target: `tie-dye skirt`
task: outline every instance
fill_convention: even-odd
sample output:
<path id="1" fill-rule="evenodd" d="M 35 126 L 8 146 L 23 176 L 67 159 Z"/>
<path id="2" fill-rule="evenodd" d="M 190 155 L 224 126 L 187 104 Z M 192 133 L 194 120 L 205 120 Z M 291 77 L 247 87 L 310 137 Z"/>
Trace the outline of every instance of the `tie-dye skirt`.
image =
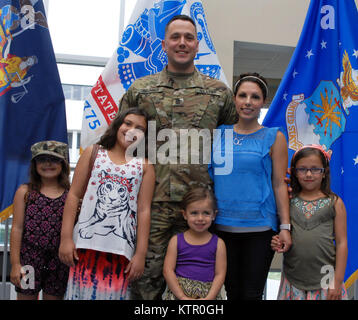
<path id="1" fill-rule="evenodd" d="M 288 280 L 282 272 L 281 280 L 277 300 L 326 300 L 327 298 L 328 289 L 306 290 L 299 289 L 293 286 Z M 348 300 L 348 296 L 347 291 L 343 283 L 342 285 L 342 300 Z"/>
<path id="2" fill-rule="evenodd" d="M 129 299 L 130 292 L 129 292 L 127 276 L 124 271 L 129 262 L 124 256 L 115 254 L 85 249 L 77 250 L 79 257 L 79 259 L 75 266 L 70 268 L 69 277 L 65 299 L 70 300 L 122 300 Z"/>

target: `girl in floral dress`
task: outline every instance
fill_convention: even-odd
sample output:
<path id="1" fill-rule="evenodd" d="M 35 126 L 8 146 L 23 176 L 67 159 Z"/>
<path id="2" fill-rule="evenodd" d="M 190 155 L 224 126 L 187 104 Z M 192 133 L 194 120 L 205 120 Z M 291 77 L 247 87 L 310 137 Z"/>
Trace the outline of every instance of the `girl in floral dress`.
<path id="1" fill-rule="evenodd" d="M 18 300 L 38 300 L 38 293 L 42 290 L 44 300 L 62 299 L 66 289 L 69 268 L 59 260 L 58 253 L 64 205 L 70 185 L 69 180 L 68 148 L 66 143 L 55 141 L 41 141 L 31 146 L 32 156 L 30 168 L 30 182 L 19 187 L 14 198 L 14 205 L 13 220 L 10 241 L 11 249 L 10 253 L 11 267 L 10 281 L 16 286 Z"/>

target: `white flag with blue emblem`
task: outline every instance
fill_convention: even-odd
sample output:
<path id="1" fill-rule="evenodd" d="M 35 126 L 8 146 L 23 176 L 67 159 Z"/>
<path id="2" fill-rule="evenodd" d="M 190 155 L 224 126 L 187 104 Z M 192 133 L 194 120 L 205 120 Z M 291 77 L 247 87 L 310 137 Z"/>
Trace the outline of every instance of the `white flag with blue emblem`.
<path id="1" fill-rule="evenodd" d="M 217 57 L 213 43 L 209 34 L 203 6 L 201 1 L 189 0 L 145 0 L 137 1 L 137 3 L 128 24 L 122 36 L 121 42 L 96 83 L 85 103 L 82 123 L 81 142 L 81 148 L 84 149 L 90 145 L 97 142 L 117 113 L 120 99 L 125 92 L 136 79 L 151 74 L 160 72 L 167 63 L 167 57 L 162 48 L 161 42 L 164 38 L 164 30 L 167 23 L 174 15 L 185 14 L 189 16 L 195 21 L 197 26 L 199 45 L 199 50 L 194 62 L 200 72 L 227 83 L 226 79 Z"/>
<path id="2" fill-rule="evenodd" d="M 348 257 L 345 279 L 347 288 L 358 279 L 358 239 L 357 235 L 358 215 L 358 199 L 357 195 L 358 175 L 358 37 L 357 29 L 358 19 L 357 7 L 354 0 L 312 0 L 309 7 L 302 33 L 289 65 L 263 123 L 266 126 L 280 126 L 284 128 L 289 144 L 290 155 L 304 145 L 311 144 L 318 144 L 328 151 L 332 151 L 332 157 L 330 163 L 332 190 L 342 198 L 346 206 L 347 217 Z"/>

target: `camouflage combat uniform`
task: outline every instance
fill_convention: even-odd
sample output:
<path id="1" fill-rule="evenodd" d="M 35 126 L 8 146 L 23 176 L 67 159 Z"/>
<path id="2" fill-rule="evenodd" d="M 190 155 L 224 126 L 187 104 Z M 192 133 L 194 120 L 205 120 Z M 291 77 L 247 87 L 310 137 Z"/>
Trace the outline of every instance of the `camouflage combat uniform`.
<path id="1" fill-rule="evenodd" d="M 164 279 L 162 275 L 162 269 L 164 257 L 169 240 L 174 234 L 184 231 L 187 227 L 180 211 L 180 201 L 189 188 L 195 186 L 208 186 L 212 184 L 211 180 L 207 171 L 207 163 L 205 157 L 210 156 L 211 139 L 204 145 L 203 139 L 197 139 L 198 143 L 193 139 L 187 139 L 187 146 L 180 137 L 184 129 L 197 129 L 197 133 L 205 132 L 212 136 L 212 130 L 223 123 L 230 124 L 236 122 L 236 112 L 232 92 L 221 82 L 202 74 L 196 68 L 193 74 L 187 75 L 181 75 L 170 73 L 165 69 L 161 72 L 138 79 L 131 86 L 120 102 L 120 110 L 125 110 L 131 107 L 138 107 L 145 110 L 149 115 L 151 120 L 155 120 L 156 135 L 164 129 L 169 129 L 177 138 L 176 144 L 177 154 L 170 158 L 173 162 L 163 165 L 157 156 L 154 160 L 149 158 L 154 164 L 156 176 L 156 183 L 152 206 L 150 237 L 144 275 L 140 280 L 133 284 L 133 298 L 140 299 L 158 299 L 163 291 Z M 149 141 L 148 148 L 156 147 L 157 155 L 169 144 L 168 139 L 159 139 L 165 141 Z M 184 150 L 188 156 L 186 163 L 179 157 Z M 198 160 L 194 165 L 193 157 L 196 153 Z M 203 152 L 205 146 L 205 156 Z"/>

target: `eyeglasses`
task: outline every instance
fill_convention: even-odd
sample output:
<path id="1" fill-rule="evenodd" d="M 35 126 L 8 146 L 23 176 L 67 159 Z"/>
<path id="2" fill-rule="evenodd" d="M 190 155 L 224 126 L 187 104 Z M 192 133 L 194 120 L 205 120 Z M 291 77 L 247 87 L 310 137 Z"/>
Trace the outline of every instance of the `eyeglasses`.
<path id="1" fill-rule="evenodd" d="M 324 168 L 306 168 L 298 167 L 300 168 L 295 168 L 296 173 L 299 175 L 306 175 L 308 171 L 310 171 L 312 175 L 316 175 L 323 174 L 325 170 Z"/>
<path id="2" fill-rule="evenodd" d="M 61 158 L 49 155 L 42 155 L 35 158 L 36 163 L 44 163 L 48 162 L 53 163 L 59 163 L 63 160 Z"/>

